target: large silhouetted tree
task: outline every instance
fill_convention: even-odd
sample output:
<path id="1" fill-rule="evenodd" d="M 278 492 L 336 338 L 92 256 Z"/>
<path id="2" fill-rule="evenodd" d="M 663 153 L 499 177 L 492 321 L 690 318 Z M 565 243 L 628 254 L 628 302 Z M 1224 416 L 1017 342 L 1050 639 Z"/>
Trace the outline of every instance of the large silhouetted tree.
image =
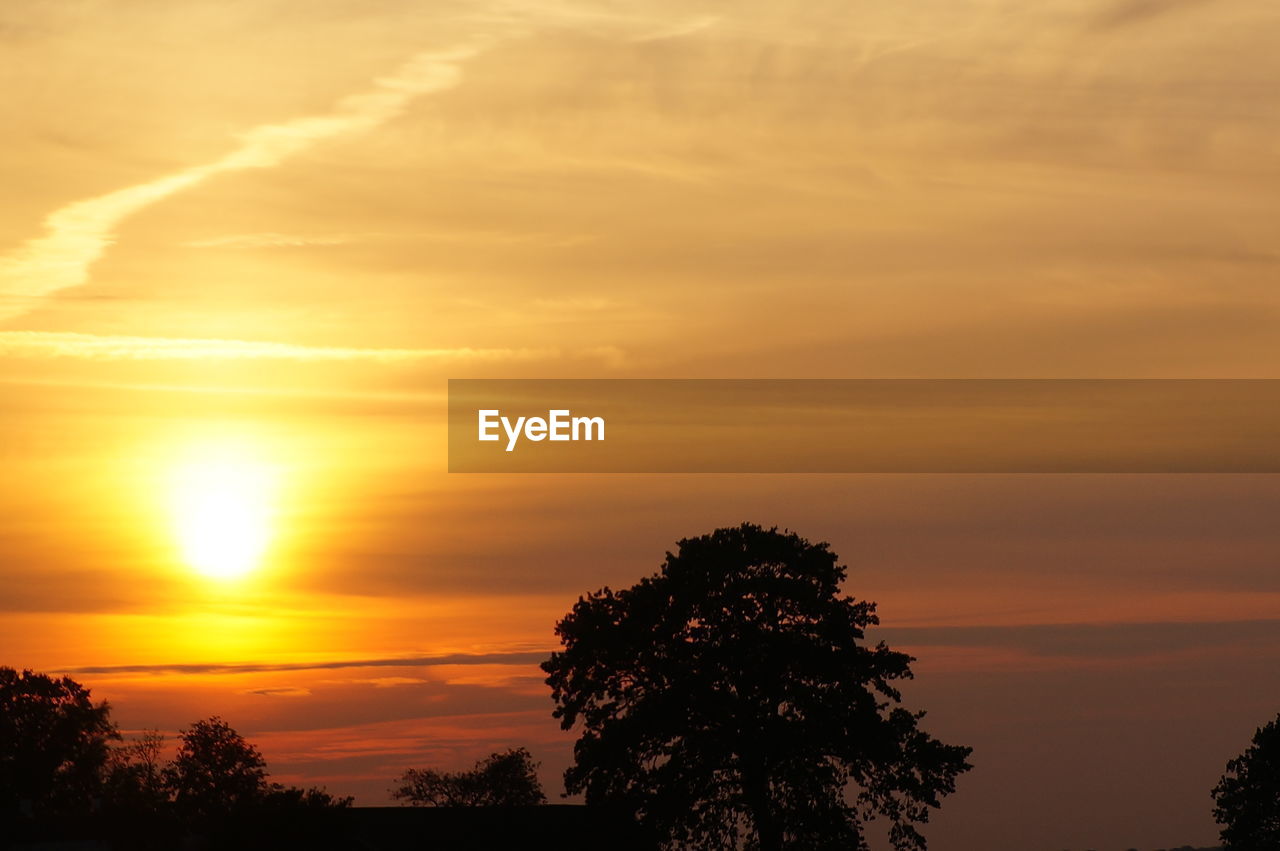
<path id="1" fill-rule="evenodd" d="M 1220 834 L 1225 848 L 1234 851 L 1272 851 L 1280 847 L 1280 715 L 1274 720 L 1256 731 L 1251 744 L 1241 755 L 1228 762 L 1226 772 L 1212 792 L 1216 804 L 1214 816 L 1223 827 Z"/>
<path id="2" fill-rule="evenodd" d="M 522 747 L 493 754 L 477 762 L 472 771 L 444 772 L 428 769 L 409 769 L 398 779 L 399 786 L 392 791 L 393 797 L 414 806 L 506 807 L 539 805 L 547 802 L 535 770 L 538 765 L 528 750 Z"/>
<path id="3" fill-rule="evenodd" d="M 923 850 L 926 841 L 917 829 L 968 766 L 969 748 L 945 745 L 918 728 L 923 713 L 904 710 L 895 682 L 910 677 L 910 656 L 864 641 L 864 629 L 878 623 L 874 604 L 841 595 L 846 572 L 826 544 L 812 544 L 796 535 L 748 524 L 681 541 L 657 573 L 624 590 L 603 589 L 581 599 L 556 627 L 564 648 L 543 664 L 563 728 L 583 727 L 565 783 L 568 793 L 585 793 L 587 802 L 625 806 L 670 848 L 822 849 L 864 847 L 862 822 L 876 816 L 887 818 L 894 847 Z"/>
<path id="4" fill-rule="evenodd" d="M 109 718 L 107 702 L 93 703 L 89 690 L 68 677 L 56 677 L 0 666 L 0 814 L 28 807 L 36 814 L 86 810 L 99 790 L 111 740 L 120 738 Z"/>

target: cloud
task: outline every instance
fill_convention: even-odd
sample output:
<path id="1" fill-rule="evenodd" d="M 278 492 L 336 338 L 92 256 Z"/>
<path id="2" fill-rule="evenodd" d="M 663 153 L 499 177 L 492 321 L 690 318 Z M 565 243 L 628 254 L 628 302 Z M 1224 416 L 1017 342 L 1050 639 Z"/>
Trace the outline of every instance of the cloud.
<path id="1" fill-rule="evenodd" d="M 274 687 L 270 688 L 252 689 L 241 693 L 272 697 L 309 697 L 313 694 L 310 689 L 297 687 Z"/>
<path id="2" fill-rule="evenodd" d="M 1205 5 L 1205 0 L 1123 0 L 1113 5 L 1093 21 L 1092 29 L 1101 31 L 1119 28 L 1141 23 L 1158 18 L 1185 8 Z"/>
<path id="3" fill-rule="evenodd" d="M 453 87 L 460 77 L 458 63 L 477 52 L 474 46 L 448 51 L 418 53 L 390 76 L 376 80 L 371 90 L 340 99 L 330 112 L 252 128 L 241 135 L 239 146 L 218 160 L 195 166 L 143 183 L 65 206 L 45 217 L 45 235 L 28 241 L 0 261 L 0 319 L 22 314 L 30 307 L 28 300 L 86 283 L 90 267 L 114 241 L 116 229 L 122 221 L 146 208 L 219 174 L 240 170 L 272 167 L 320 142 L 350 134 L 368 131 L 399 115 L 415 97 Z"/>
<path id="4" fill-rule="evenodd" d="M 690 36 L 709 29 L 714 26 L 721 20 L 719 16 L 709 15 L 697 17 L 631 38 L 631 42 L 638 43 L 661 41 Z"/>
<path id="5" fill-rule="evenodd" d="M 187 241 L 181 244 L 185 247 L 194 248 L 267 248 L 341 245 L 375 236 L 371 234 L 287 234 L 271 232 L 232 234 L 207 239 Z"/>
<path id="6" fill-rule="evenodd" d="M 439 231 L 427 233 L 408 233 L 401 235 L 373 232 L 363 233 L 295 234 L 268 232 L 232 234 L 180 243 L 184 248 L 214 248 L 255 249 L 345 245 L 356 242 L 384 241 L 410 239 L 417 242 L 425 241 L 487 245 L 494 244 L 535 244 L 567 248 L 589 243 L 595 238 L 586 234 L 573 234 L 569 235 L 529 232 L 468 231 Z"/>
<path id="7" fill-rule="evenodd" d="M 879 627 L 875 637 L 884 639 L 892 645 L 942 647 L 1001 648 L 1018 650 L 1039 657 L 1071 657 L 1097 659 L 1112 659 L 1224 648 L 1243 644 L 1273 646 L 1280 633 L 1280 620 L 1259 619 L 1233 621 L 1143 622 L 1048 624 L 995 626 Z"/>
<path id="8" fill-rule="evenodd" d="M 372 685 L 376 688 L 392 688 L 402 686 L 431 684 L 432 680 L 419 677 L 411 677 L 392 676 L 388 677 L 360 678 L 334 682 L 360 683 Z"/>
<path id="9" fill-rule="evenodd" d="M 471 654 L 459 653 L 430 656 L 394 657 L 287 663 L 205 664 L 159 664 L 79 667 L 62 670 L 57 673 L 79 675 L 99 674 L 206 675 L 231 675 L 252 673 L 330 670 L 361 668 L 393 668 L 450 665 L 521 664 L 532 664 L 544 661 L 550 651 L 523 651 L 518 652 L 484 653 Z"/>
<path id="10" fill-rule="evenodd" d="M 319 362 L 353 362 L 390 363 L 421 361 L 501 362 L 551 360 L 570 354 L 616 363 L 622 359 L 622 353 L 614 347 L 600 347 L 566 353 L 558 349 L 502 348 L 371 348 L 298 345 L 280 342 L 201 338 L 173 338 L 32 331 L 0 331 L 0 357 L 65 358 L 100 360 L 247 360 L 254 359 Z"/>

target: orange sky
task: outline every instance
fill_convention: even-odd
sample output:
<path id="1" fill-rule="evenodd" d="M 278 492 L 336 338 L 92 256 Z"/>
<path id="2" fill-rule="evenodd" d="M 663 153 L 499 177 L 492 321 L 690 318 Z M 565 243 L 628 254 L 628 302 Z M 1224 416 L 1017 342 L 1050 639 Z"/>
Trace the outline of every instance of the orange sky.
<path id="1" fill-rule="evenodd" d="M 1213 841 L 1208 792 L 1225 763 L 1280 706 L 1278 481 L 1268 476 L 450 476 L 444 472 L 446 377 L 1279 377 L 1275 243 L 1280 19 L 1263 4 L 1231 0 L 925 0 L 917 3 L 267 2 L 47 2 L 0 7 L 0 151 L 0 664 L 76 673 L 129 729 L 174 729 L 215 711 L 263 747 L 277 776 L 382 803 L 394 776 L 408 766 L 460 767 L 502 745 L 530 745 L 554 797 L 571 739 L 557 729 L 535 662 L 554 646 L 553 624 L 581 593 L 651 573 L 677 538 L 748 520 L 829 541 L 851 567 L 850 593 L 880 601 L 886 638 L 921 657 L 910 693 L 942 738 L 975 746 L 975 766 L 929 831 L 937 851 L 1158 847 Z M 178 495 L 194 463 L 228 453 L 270 482 L 264 553 L 243 578 L 201 576 L 184 553 Z"/>

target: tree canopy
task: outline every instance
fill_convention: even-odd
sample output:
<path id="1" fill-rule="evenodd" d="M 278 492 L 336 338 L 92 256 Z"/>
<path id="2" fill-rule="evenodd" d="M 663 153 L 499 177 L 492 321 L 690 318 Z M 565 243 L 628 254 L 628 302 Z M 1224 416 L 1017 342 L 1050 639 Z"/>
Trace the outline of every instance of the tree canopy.
<path id="1" fill-rule="evenodd" d="M 954 788 L 957 776 L 968 769 L 969 748 L 943 744 L 918 727 L 924 713 L 903 709 L 896 682 L 911 677 L 911 656 L 865 641 L 864 630 L 878 623 L 874 604 L 840 594 L 846 571 L 826 544 L 812 544 L 795 534 L 746 524 L 678 542 L 678 553 L 668 553 L 659 572 L 620 592 L 606 587 L 581 599 L 556 627 L 563 648 L 543 664 L 563 729 L 582 728 L 565 781 L 568 793 L 585 793 L 587 802 L 623 805 L 668 846 L 695 849 L 865 847 L 863 823 L 876 816 L 886 817 L 895 849 L 923 849 L 926 841 L 917 828 Z"/>
<path id="2" fill-rule="evenodd" d="M 1216 805 L 1214 814 L 1217 821 L 1222 826 L 1221 835 L 1224 848 L 1230 851 L 1270 851 L 1280 847 L 1280 715 L 1274 720 L 1256 730 L 1250 746 L 1239 756 L 1229 761 L 1225 773 L 1212 792 Z"/>
<path id="3" fill-rule="evenodd" d="M 262 801 L 269 789 L 265 760 L 259 751 L 218 716 L 196 722 L 180 734 L 181 743 L 177 755 L 165 771 L 166 782 L 180 811 L 199 817 L 224 815 Z"/>
<path id="4" fill-rule="evenodd" d="M 27 807 L 34 813 L 51 813 L 86 808 L 96 791 L 109 753 L 109 743 L 120 737 L 109 717 L 108 703 L 92 701 L 90 691 L 70 678 L 0 667 L 0 813 Z"/>
<path id="5" fill-rule="evenodd" d="M 392 791 L 393 797 L 414 806 L 494 807 L 528 806 L 547 802 L 536 773 L 538 765 L 528 750 L 522 747 L 495 753 L 477 762 L 471 771 L 443 772 L 430 769 L 409 769 L 398 779 L 399 786 Z"/>

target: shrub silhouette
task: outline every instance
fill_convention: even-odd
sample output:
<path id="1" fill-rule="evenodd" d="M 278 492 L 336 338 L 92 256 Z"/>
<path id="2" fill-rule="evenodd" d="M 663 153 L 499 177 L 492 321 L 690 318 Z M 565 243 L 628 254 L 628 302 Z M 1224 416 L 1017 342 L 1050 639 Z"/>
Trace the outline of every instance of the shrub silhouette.
<path id="1" fill-rule="evenodd" d="M 536 774 L 537 764 L 528 750 L 522 747 L 493 754 L 477 763 L 472 770 L 449 773 L 426 769 L 409 769 L 397 781 L 401 784 L 391 792 L 393 797 L 412 806 L 497 807 L 527 806 L 544 804 L 546 799 Z"/>

